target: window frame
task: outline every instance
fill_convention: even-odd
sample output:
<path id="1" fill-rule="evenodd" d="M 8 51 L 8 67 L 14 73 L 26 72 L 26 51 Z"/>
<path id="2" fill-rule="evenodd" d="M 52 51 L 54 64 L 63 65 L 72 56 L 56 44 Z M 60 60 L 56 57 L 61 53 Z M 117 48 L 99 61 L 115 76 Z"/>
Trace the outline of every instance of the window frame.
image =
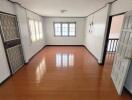
<path id="1" fill-rule="evenodd" d="M 76 22 L 53 22 L 54 33 L 54 37 L 76 37 Z M 62 34 L 62 24 L 68 24 L 68 36 L 67 34 L 66 36 Z M 55 32 L 56 32 L 55 25 L 56 24 L 60 24 L 61 26 L 61 35 L 59 36 L 57 36 Z M 70 32 L 70 26 L 69 28 L 70 24 L 75 24 L 75 35 L 71 35 L 69 34 Z"/>
<path id="2" fill-rule="evenodd" d="M 54 37 L 58 37 L 62 37 L 62 23 L 60 22 L 53 22 L 54 33 Z M 56 32 L 55 28 L 55 24 L 60 24 L 61 29 L 60 27 L 61 33 L 61 35 L 59 36 L 60 35 L 57 36 L 55 32 Z"/>

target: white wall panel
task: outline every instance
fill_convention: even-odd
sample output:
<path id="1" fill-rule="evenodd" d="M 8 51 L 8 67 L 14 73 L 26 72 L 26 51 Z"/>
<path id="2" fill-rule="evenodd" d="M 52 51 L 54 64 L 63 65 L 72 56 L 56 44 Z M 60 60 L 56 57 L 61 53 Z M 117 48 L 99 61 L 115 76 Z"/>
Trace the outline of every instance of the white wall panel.
<path id="1" fill-rule="evenodd" d="M 18 20 L 19 28 L 21 39 L 23 49 L 24 57 L 24 58 L 27 63 L 30 58 L 30 52 L 29 48 L 30 44 L 29 38 L 30 38 L 28 30 L 27 19 L 26 14 L 26 10 L 18 5 L 16 3 L 15 7 L 16 13 Z"/>
<path id="2" fill-rule="evenodd" d="M 108 19 L 109 7 L 110 6 L 106 6 L 106 7 L 92 15 L 88 16 L 86 20 L 86 26 L 85 39 L 84 43 L 87 48 L 98 60 L 99 63 L 103 62 L 102 61 L 103 52 L 104 48 L 104 44 L 106 36 L 106 32 Z M 89 32 L 91 22 L 92 22 L 93 19 L 93 27 L 90 28 L 92 28 L 92 32 Z"/>
<path id="3" fill-rule="evenodd" d="M 3 46 L 2 40 L 0 36 L 0 83 L 6 79 L 8 76 L 9 78 L 10 73 L 7 61 L 5 53 Z"/>
<path id="4" fill-rule="evenodd" d="M 31 43 L 31 39 L 30 38 L 28 39 L 30 42 L 29 51 L 30 49 L 30 57 L 31 57 L 35 54 L 46 45 L 45 35 L 44 32 L 44 28 L 43 30 L 43 39 L 35 42 L 33 43 Z M 41 21 L 43 26 L 44 26 L 43 21 L 43 17 L 40 16 L 32 12 L 28 11 L 26 11 L 27 13 L 27 18 L 33 19 L 36 20 L 40 20 Z M 27 21 L 27 23 L 28 23 L 28 22 Z M 29 34 L 30 36 L 30 33 Z"/>
<path id="5" fill-rule="evenodd" d="M 85 24 L 85 18 L 49 18 L 45 17 L 43 21 L 44 21 L 45 26 L 45 30 L 46 36 L 47 45 L 82 45 L 83 43 L 84 36 Z M 54 34 L 54 27 L 53 22 L 76 22 L 76 37 L 55 37 Z"/>
<path id="6" fill-rule="evenodd" d="M 9 68 L 6 57 L 4 48 L 3 43 L 0 35 L 0 83 L 6 79 L 8 76 L 9 78 L 10 73 Z M 10 13 L 11 14 L 15 14 L 14 7 L 12 3 L 11 3 L 6 0 L 0 0 L 0 11 L 3 12 Z"/>
<path id="7" fill-rule="evenodd" d="M 36 14 L 26 10 L 18 5 L 16 3 L 16 12 L 18 19 L 20 30 L 21 35 L 21 39 L 23 47 L 24 54 L 25 60 L 27 63 L 29 59 L 34 55 L 42 48 L 46 45 L 45 42 L 45 37 L 43 34 L 44 38 L 43 39 L 32 43 L 31 40 L 29 30 L 28 22 L 28 18 L 39 20 L 43 22 L 42 17 Z"/>
<path id="8" fill-rule="evenodd" d="M 15 14 L 14 7 L 14 5 L 13 4 L 6 0 L 0 0 L 0 11 L 12 14 Z"/>

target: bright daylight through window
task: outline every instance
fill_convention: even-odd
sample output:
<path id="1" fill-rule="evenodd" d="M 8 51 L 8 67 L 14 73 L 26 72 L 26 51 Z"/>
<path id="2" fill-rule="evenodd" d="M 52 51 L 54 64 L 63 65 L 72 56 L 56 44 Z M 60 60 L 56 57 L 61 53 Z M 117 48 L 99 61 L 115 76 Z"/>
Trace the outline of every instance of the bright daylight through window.
<path id="1" fill-rule="evenodd" d="M 66 36 L 73 37 L 71 36 L 76 36 L 76 23 L 74 22 L 55 22 L 54 24 L 54 28 L 55 36 L 65 37 Z"/>
<path id="2" fill-rule="evenodd" d="M 29 23 L 30 35 L 31 33 L 30 37 L 32 42 L 33 42 L 43 39 L 43 35 L 42 22 L 40 21 L 29 19 Z"/>

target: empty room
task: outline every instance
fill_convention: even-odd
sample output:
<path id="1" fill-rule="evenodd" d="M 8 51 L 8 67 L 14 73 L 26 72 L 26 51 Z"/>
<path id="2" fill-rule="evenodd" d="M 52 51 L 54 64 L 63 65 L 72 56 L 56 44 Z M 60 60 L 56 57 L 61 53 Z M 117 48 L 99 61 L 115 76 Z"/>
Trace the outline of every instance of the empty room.
<path id="1" fill-rule="evenodd" d="M 132 100 L 132 0 L 0 0 L 0 100 Z"/>

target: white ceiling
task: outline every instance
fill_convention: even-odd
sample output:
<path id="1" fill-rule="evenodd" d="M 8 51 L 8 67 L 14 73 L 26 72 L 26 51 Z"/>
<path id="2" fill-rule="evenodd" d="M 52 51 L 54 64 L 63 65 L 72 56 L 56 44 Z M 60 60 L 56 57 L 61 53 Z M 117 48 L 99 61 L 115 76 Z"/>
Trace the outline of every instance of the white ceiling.
<path id="1" fill-rule="evenodd" d="M 20 4 L 26 8 L 35 12 L 41 15 L 46 16 L 54 16 L 71 17 L 82 17 L 86 16 L 102 7 L 107 3 L 115 0 L 10 0 L 12 1 L 20 3 Z M 63 13 L 59 12 L 62 10 L 67 10 L 67 12 Z"/>

